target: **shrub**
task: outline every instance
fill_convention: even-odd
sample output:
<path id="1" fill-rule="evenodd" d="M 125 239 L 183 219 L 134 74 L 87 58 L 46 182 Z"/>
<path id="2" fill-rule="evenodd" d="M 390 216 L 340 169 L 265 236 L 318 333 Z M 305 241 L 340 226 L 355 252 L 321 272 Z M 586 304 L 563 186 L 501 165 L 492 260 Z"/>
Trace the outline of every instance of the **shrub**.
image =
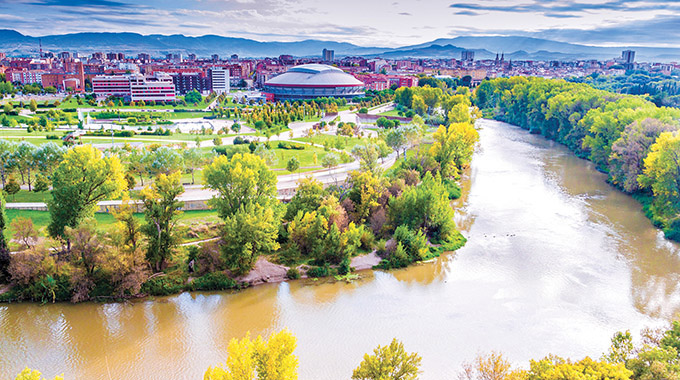
<path id="1" fill-rule="evenodd" d="M 351 262 L 349 258 L 345 258 L 341 263 L 339 267 L 338 268 L 338 274 L 341 275 L 345 275 L 351 272 L 352 268 L 350 267 Z"/>
<path id="2" fill-rule="evenodd" d="M 454 181 L 448 179 L 443 181 L 444 186 L 445 188 L 448 193 L 448 198 L 451 199 L 457 199 L 461 197 L 462 193 L 460 186 Z"/>
<path id="3" fill-rule="evenodd" d="M 277 145 L 279 149 L 292 150 L 305 150 L 306 148 L 305 144 L 300 144 L 291 142 L 283 141 L 279 141 Z"/>
<path id="4" fill-rule="evenodd" d="M 156 296 L 164 296 L 179 293 L 185 289 L 184 279 L 180 276 L 174 276 L 166 275 L 166 276 L 150 278 L 142 285 L 141 292 L 149 295 Z"/>
<path id="5" fill-rule="evenodd" d="M 307 276 L 314 278 L 326 277 L 330 275 L 330 269 L 328 265 L 327 264 L 323 266 L 321 266 L 311 267 L 307 272 Z"/>
<path id="6" fill-rule="evenodd" d="M 365 107 L 363 107 L 359 109 L 358 113 L 362 114 L 366 114 L 368 113 L 368 109 Z"/>
<path id="7" fill-rule="evenodd" d="M 291 268 L 287 270 L 286 276 L 287 278 L 292 279 L 299 279 L 300 277 L 300 272 L 295 268 Z"/>
<path id="8" fill-rule="evenodd" d="M 237 283 L 223 272 L 213 272 L 197 278 L 192 281 L 191 286 L 192 290 L 222 290 L 233 289 L 237 287 Z"/>

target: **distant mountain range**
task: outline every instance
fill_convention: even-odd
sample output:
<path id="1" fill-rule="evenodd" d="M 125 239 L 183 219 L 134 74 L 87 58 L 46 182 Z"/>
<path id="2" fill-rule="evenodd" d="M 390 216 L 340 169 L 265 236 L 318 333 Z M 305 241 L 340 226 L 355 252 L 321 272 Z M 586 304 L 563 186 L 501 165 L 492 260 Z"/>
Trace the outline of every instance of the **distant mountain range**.
<path id="1" fill-rule="evenodd" d="M 133 56 L 142 52 L 158 57 L 170 53 L 194 54 L 205 57 L 216 53 L 223 57 L 237 54 L 241 57 L 274 57 L 285 54 L 301 57 L 320 56 L 323 48 L 335 50 L 335 57 L 354 56 L 394 58 L 460 58 L 462 50 L 474 50 L 476 59 L 493 59 L 497 53 L 504 53 L 506 60 L 545 60 L 610 59 L 621 55 L 621 51 L 629 49 L 637 52 L 637 61 L 666 62 L 680 60 L 680 48 L 632 47 L 600 47 L 567 43 L 536 38 L 512 36 L 475 36 L 440 39 L 421 44 L 396 48 L 374 47 L 364 47 L 342 42 L 307 40 L 295 42 L 262 42 L 249 39 L 210 35 L 195 37 L 180 35 L 143 35 L 135 33 L 81 33 L 36 37 L 24 35 L 14 30 L 0 29 L 0 52 L 16 56 L 37 54 L 41 41 L 44 51 L 76 51 L 83 54 L 98 52 L 120 52 Z"/>

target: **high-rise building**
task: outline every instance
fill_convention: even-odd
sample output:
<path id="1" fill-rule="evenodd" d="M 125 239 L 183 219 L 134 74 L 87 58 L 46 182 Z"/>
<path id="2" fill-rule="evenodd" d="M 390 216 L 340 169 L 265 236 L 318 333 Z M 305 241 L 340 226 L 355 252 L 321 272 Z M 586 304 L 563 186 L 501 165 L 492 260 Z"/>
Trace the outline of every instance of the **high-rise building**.
<path id="1" fill-rule="evenodd" d="M 228 93 L 230 90 L 230 78 L 229 69 L 223 68 L 214 68 L 210 70 L 210 75 L 212 90 L 217 93 Z"/>
<path id="2" fill-rule="evenodd" d="M 150 54 L 144 53 L 139 53 L 138 55 L 138 59 L 143 62 L 146 63 L 146 62 L 150 62 L 151 60 Z"/>
<path id="3" fill-rule="evenodd" d="M 627 70 L 628 69 L 632 69 L 634 65 L 636 52 L 632 50 L 626 50 L 622 52 L 622 57 L 623 63 Z"/>
<path id="4" fill-rule="evenodd" d="M 215 62 L 219 61 L 219 55 L 217 54 L 213 54 L 211 57 L 212 61 Z"/>
<path id="5" fill-rule="evenodd" d="M 334 50 L 323 49 L 322 54 L 322 55 L 324 61 L 329 62 L 334 61 Z"/>
<path id="6" fill-rule="evenodd" d="M 634 63 L 635 59 L 635 56 L 636 52 L 632 50 L 626 50 L 622 52 L 622 56 L 624 63 L 628 63 L 629 64 Z"/>
<path id="7" fill-rule="evenodd" d="M 463 50 L 461 53 L 461 60 L 463 61 L 470 62 L 474 61 L 475 52 L 471 50 Z"/>
<path id="8" fill-rule="evenodd" d="M 70 54 L 72 53 L 64 51 L 66 52 L 62 52 L 58 53 L 58 58 L 63 59 L 61 60 L 69 59 L 73 56 Z"/>
<path id="9" fill-rule="evenodd" d="M 197 55 L 192 53 L 188 55 L 187 58 L 190 61 L 196 61 L 197 56 L 195 56 Z"/>
<path id="10" fill-rule="evenodd" d="M 238 60 L 239 58 L 240 57 L 236 54 L 232 54 L 230 58 L 232 60 Z"/>

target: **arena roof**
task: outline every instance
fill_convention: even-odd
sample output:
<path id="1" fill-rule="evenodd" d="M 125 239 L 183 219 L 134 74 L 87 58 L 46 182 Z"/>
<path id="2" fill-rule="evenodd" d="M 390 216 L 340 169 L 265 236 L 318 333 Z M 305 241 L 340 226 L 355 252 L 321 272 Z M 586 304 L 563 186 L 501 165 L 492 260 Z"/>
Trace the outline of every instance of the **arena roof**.
<path id="1" fill-rule="evenodd" d="M 346 87 L 363 86 L 364 84 L 353 76 L 344 72 L 338 68 L 327 65 L 319 64 L 306 64 L 291 68 L 286 72 L 275 77 L 265 83 L 266 86 L 306 87 Z"/>

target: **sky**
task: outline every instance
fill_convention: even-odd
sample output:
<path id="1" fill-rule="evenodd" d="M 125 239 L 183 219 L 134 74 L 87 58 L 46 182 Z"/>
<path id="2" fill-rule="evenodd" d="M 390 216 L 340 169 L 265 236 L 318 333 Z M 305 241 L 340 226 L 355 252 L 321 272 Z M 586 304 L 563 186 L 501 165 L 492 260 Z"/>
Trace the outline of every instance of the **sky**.
<path id="1" fill-rule="evenodd" d="M 522 35 L 590 45 L 609 46 L 631 45 L 638 46 L 677 46 L 680 41 L 680 1 L 641 0 L 332 0 L 149 0 L 0 0 L 0 28 L 13 29 L 25 34 L 35 36 L 81 32 L 134 32 L 144 34 L 181 34 L 192 36 L 211 34 L 267 41 L 294 41 L 314 39 L 348 42 L 363 46 L 395 47 L 424 43 L 435 39 L 477 35 Z"/>

